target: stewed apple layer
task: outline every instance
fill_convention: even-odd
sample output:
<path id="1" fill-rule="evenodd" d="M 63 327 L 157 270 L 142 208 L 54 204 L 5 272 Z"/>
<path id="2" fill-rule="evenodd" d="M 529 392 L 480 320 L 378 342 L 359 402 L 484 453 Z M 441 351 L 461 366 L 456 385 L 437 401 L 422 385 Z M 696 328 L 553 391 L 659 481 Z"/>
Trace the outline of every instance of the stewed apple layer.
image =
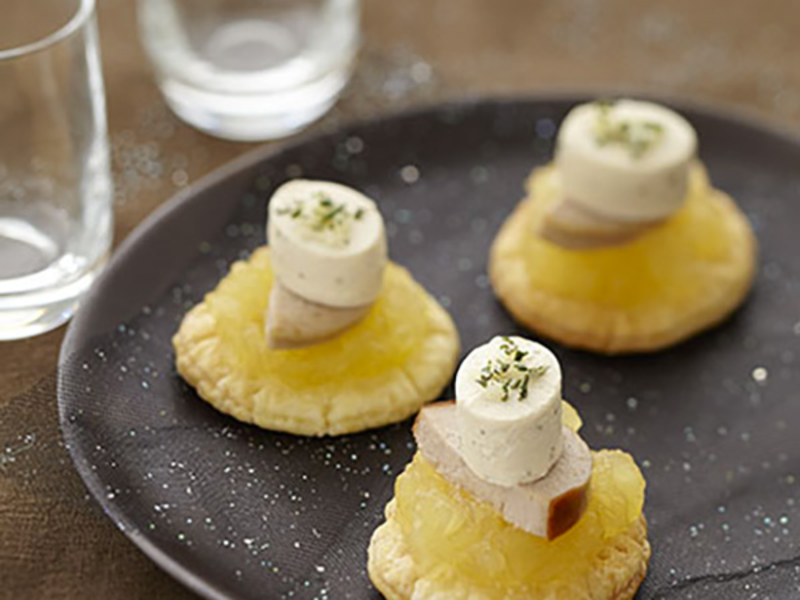
<path id="1" fill-rule="evenodd" d="M 403 366 L 437 327 L 436 319 L 431 317 L 431 299 L 402 267 L 390 263 L 386 269 L 383 291 L 366 318 L 337 337 L 306 348 L 290 350 L 273 350 L 267 347 L 264 331 L 264 320 L 270 292 L 274 279 L 269 256 L 269 249 L 265 247 L 255 251 L 248 262 L 238 262 L 214 291 L 207 295 L 205 301 L 216 322 L 216 332 L 220 337 L 222 356 L 236 371 L 238 377 L 253 380 L 279 381 L 296 392 L 322 386 L 347 388 L 353 381 L 382 374 Z"/>
<path id="2" fill-rule="evenodd" d="M 622 310 L 642 308 L 649 305 L 691 308 L 707 293 L 708 287 L 719 284 L 713 276 L 715 265 L 723 269 L 734 259 L 744 242 L 740 215 L 727 197 L 712 188 L 704 168 L 698 162 L 690 171 L 688 195 L 682 208 L 664 223 L 644 233 L 633 241 L 623 245 L 587 250 L 567 250 L 534 234 L 549 208 L 559 198 L 553 166 L 535 170 L 528 182 L 529 196 L 526 208 L 531 234 L 524 237 L 518 250 L 526 262 L 528 279 L 531 287 L 553 295 Z"/>
<path id="3" fill-rule="evenodd" d="M 432 582 L 440 589 L 481 589 L 488 598 L 529 597 L 563 597 L 559 593 L 580 581 L 591 579 L 592 569 L 598 569 L 613 551 L 615 539 L 628 533 L 642 518 L 645 482 L 632 457 L 624 452 L 603 450 L 593 453 L 594 464 L 587 510 L 577 525 L 563 535 L 551 541 L 534 536 L 510 525 L 492 508 L 450 484 L 419 452 L 396 483 L 394 519 L 400 527 L 407 550 L 415 565 L 417 578 Z"/>

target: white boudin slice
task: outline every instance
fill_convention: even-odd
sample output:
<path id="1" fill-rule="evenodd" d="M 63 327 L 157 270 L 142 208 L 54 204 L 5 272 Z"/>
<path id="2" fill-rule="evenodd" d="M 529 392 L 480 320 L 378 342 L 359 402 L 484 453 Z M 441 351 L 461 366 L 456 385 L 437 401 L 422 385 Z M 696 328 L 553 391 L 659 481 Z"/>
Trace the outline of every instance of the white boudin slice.
<path id="1" fill-rule="evenodd" d="M 335 336 L 361 320 L 369 313 L 371 305 L 348 308 L 329 307 L 308 301 L 295 294 L 276 281 L 270 295 L 266 323 L 267 346 L 276 349 L 293 349 L 315 344 Z"/>
<path id="2" fill-rule="evenodd" d="M 387 245 L 383 220 L 374 202 L 357 191 L 339 184 L 320 181 L 294 180 L 283 185 L 272 196 L 269 206 L 268 234 L 273 268 L 276 278 L 287 288 L 302 298 L 322 305 L 341 308 L 360 307 L 374 303 L 380 292 L 387 260 Z"/>
<path id="3" fill-rule="evenodd" d="M 561 422 L 561 369 L 556 357 L 542 345 L 520 337 L 495 337 L 490 342 L 474 349 L 463 361 L 456 376 L 456 422 L 463 442 L 461 449 L 465 462 L 478 477 L 498 485 L 512 486 L 544 477 L 560 456 L 562 449 Z"/>
<path id="4" fill-rule="evenodd" d="M 625 244 L 634 240 L 641 235 L 663 223 L 664 219 L 652 221 L 631 222 L 612 219 L 565 199 L 553 206 L 545 215 L 536 232 L 541 237 L 564 248 L 576 250 L 584 250 Z"/>
<path id="5" fill-rule="evenodd" d="M 419 451 L 447 480 L 481 501 L 488 503 L 509 523 L 531 534 L 551 540 L 563 534 L 579 521 L 587 506 L 592 466 L 592 457 L 589 449 L 576 432 L 563 426 L 563 453 L 544 479 L 508 488 L 493 484 L 477 476 L 466 464 L 461 453 L 461 441 L 456 423 L 456 406 L 452 401 L 425 406 L 418 415 L 414 428 Z"/>
<path id="6" fill-rule="evenodd" d="M 383 220 L 374 202 L 351 188 L 330 182 L 295 180 L 281 186 L 272 197 L 269 207 L 268 235 L 275 281 L 271 295 L 265 324 L 268 346 L 278 349 L 298 348 L 321 342 L 338 334 L 355 324 L 365 316 L 380 293 L 387 260 L 386 238 Z"/>
<path id="7" fill-rule="evenodd" d="M 609 103 L 598 102 L 577 106 L 567 115 L 558 133 L 555 162 L 563 189 L 563 197 L 607 218 L 625 222 L 639 222 L 663 219 L 674 213 L 682 204 L 687 193 L 689 168 L 696 155 L 697 137 L 691 125 L 676 112 L 654 103 L 630 100 L 620 100 Z"/>

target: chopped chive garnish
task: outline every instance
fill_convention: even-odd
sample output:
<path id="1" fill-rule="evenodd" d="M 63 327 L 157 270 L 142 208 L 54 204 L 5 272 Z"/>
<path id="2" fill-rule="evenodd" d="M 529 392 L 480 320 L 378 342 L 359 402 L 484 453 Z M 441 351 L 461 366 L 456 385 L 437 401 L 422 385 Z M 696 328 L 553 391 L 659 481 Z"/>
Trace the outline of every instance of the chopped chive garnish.
<path id="1" fill-rule="evenodd" d="M 503 337 L 500 349 L 507 360 L 490 358 L 482 368 L 476 382 L 483 388 L 487 388 L 491 385 L 498 385 L 502 393 L 500 398 L 501 402 L 507 402 L 515 392 L 518 402 L 527 399 L 529 385 L 533 377 L 541 377 L 547 370 L 547 365 L 530 366 L 522 362 L 530 353 L 519 349 L 509 337 Z"/>
<path id="2" fill-rule="evenodd" d="M 363 207 L 358 207 L 353 212 L 349 212 L 345 203 L 338 203 L 324 192 L 313 193 L 311 199 L 297 199 L 291 205 L 280 208 L 275 212 L 281 216 L 288 216 L 293 219 L 302 221 L 310 233 L 317 234 L 319 240 L 331 245 L 343 247 L 350 244 L 353 222 L 362 220 L 367 210 Z"/>
<path id="3" fill-rule="evenodd" d="M 648 120 L 628 120 L 614 119 L 611 110 L 614 105 L 612 101 L 599 101 L 594 104 L 598 109 L 594 126 L 595 142 L 601 147 L 612 144 L 619 145 L 627 149 L 632 158 L 639 158 L 660 143 L 664 134 L 664 128 L 662 124 Z"/>

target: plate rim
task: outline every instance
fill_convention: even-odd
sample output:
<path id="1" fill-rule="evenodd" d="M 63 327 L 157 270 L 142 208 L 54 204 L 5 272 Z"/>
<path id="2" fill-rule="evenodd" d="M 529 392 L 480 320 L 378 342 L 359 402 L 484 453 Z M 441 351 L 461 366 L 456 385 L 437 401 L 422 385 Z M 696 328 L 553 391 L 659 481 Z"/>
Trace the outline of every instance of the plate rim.
<path id="1" fill-rule="evenodd" d="M 308 144 L 317 143 L 356 130 L 386 122 L 429 115 L 448 110 L 469 111 L 488 106 L 501 110 L 505 107 L 551 103 L 574 104 L 600 97 L 628 97 L 661 102 L 680 111 L 724 121 L 777 138 L 800 149 L 800 127 L 768 116 L 761 111 L 724 102 L 712 102 L 691 97 L 629 87 L 618 86 L 588 88 L 554 87 L 532 94 L 485 95 L 447 100 L 443 102 L 427 102 L 403 110 L 391 111 L 367 118 L 350 120 L 330 130 L 303 133 L 286 142 L 279 141 L 253 148 L 215 168 L 163 202 L 142 219 L 118 245 L 104 269 L 82 300 L 81 305 L 69 325 L 58 353 L 56 394 L 60 432 L 74 467 L 93 500 L 117 526 L 131 542 L 161 569 L 194 593 L 211 600 L 228 600 L 237 598 L 225 592 L 201 573 L 193 571 L 149 540 L 114 502 L 105 497 L 102 481 L 85 465 L 86 457 L 79 453 L 67 423 L 66 405 L 63 375 L 91 320 L 91 306 L 102 298 L 106 280 L 138 247 L 141 239 L 163 219 L 182 208 L 197 196 L 228 178 L 268 160 L 277 158 Z"/>

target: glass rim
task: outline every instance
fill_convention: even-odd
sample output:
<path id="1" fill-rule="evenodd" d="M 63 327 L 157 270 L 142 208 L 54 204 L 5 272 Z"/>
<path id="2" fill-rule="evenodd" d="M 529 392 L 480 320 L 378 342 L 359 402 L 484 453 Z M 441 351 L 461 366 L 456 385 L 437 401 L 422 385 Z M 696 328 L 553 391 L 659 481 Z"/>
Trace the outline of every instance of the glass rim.
<path id="1" fill-rule="evenodd" d="M 51 47 L 73 35 L 77 31 L 86 23 L 93 13 L 96 4 L 96 0 L 78 0 L 79 5 L 74 13 L 66 23 L 59 28 L 44 37 L 32 42 L 4 50 L 0 50 L 0 62 L 16 58 L 27 56 Z"/>

